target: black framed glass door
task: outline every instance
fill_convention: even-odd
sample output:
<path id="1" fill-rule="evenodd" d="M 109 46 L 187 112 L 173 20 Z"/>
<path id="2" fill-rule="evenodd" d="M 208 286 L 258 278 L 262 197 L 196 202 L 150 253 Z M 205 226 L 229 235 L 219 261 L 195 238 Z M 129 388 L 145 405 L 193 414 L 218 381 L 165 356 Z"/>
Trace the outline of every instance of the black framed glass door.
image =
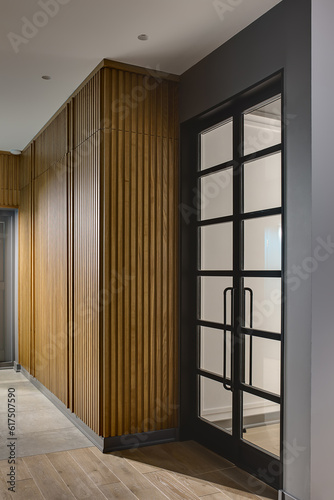
<path id="1" fill-rule="evenodd" d="M 192 132 L 197 137 L 197 173 L 192 177 L 198 194 L 197 219 L 192 225 L 193 239 L 197 246 L 194 282 L 196 293 L 194 308 L 196 315 L 193 325 L 197 333 L 196 350 L 196 365 L 193 382 L 196 387 L 196 403 L 194 423 L 195 434 L 202 442 L 277 488 L 281 485 L 282 425 L 282 405 L 283 271 L 283 188 L 282 105 L 280 85 L 276 84 L 264 91 L 255 92 L 250 96 L 242 99 L 201 123 Z"/>

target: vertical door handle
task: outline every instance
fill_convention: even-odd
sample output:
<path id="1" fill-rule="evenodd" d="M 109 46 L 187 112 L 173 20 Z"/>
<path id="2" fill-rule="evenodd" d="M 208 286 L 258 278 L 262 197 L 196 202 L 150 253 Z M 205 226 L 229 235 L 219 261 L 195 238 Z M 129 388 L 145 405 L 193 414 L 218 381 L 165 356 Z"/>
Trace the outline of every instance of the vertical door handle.
<path id="1" fill-rule="evenodd" d="M 250 287 L 245 287 L 244 290 L 244 311 L 245 309 L 245 302 L 246 292 L 249 292 L 250 298 L 250 312 L 249 325 L 251 330 L 253 327 L 253 291 Z M 249 370 L 249 385 L 252 386 L 253 380 L 252 382 L 253 368 L 253 339 L 252 332 L 250 332 L 250 349 Z"/>
<path id="2" fill-rule="evenodd" d="M 224 291 L 224 354 L 223 365 L 224 363 L 223 371 L 223 375 L 224 379 L 223 386 L 226 390 L 233 391 L 233 340 L 232 342 L 233 336 L 233 325 L 231 331 L 231 382 L 226 382 L 226 370 L 227 348 L 227 331 L 226 327 L 227 321 L 227 296 L 228 292 L 231 292 L 231 326 L 233 322 L 234 298 L 234 291 L 233 287 L 227 287 Z"/>

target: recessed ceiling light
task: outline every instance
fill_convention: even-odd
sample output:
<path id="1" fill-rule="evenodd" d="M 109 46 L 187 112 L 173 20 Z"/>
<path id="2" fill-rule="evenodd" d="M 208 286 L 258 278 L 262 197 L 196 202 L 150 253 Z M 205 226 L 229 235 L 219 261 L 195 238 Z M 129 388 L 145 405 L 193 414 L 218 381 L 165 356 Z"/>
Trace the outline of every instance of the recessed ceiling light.
<path id="1" fill-rule="evenodd" d="M 46 80 L 51 80 L 51 77 L 47 75 L 45 75 L 41 77 L 43 78 L 41 79 Z"/>
<path id="2" fill-rule="evenodd" d="M 140 34 L 138 37 L 139 40 L 143 41 L 147 41 L 149 38 L 147 34 Z"/>
<path id="3" fill-rule="evenodd" d="M 10 153 L 13 155 L 21 155 L 22 151 L 17 149 L 12 149 L 11 151 L 10 149 Z"/>

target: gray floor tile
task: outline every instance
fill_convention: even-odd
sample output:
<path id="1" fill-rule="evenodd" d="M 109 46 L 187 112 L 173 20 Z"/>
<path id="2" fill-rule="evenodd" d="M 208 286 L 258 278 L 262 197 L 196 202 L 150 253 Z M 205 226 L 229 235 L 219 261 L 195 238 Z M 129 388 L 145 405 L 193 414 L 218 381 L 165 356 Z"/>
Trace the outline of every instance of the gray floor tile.
<path id="1" fill-rule="evenodd" d="M 7 396 L 9 387 L 15 387 L 16 405 L 16 456 L 19 457 L 63 451 L 92 446 L 92 444 L 72 422 L 67 418 L 34 386 L 23 375 L 12 370 L 0 370 L 0 460 L 8 458 L 8 443 Z"/>

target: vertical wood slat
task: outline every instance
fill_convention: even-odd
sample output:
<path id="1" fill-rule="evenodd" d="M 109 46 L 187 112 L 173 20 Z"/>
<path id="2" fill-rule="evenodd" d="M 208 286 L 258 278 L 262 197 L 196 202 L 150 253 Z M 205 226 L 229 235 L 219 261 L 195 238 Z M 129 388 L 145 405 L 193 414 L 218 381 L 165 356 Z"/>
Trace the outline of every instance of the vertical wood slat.
<path id="1" fill-rule="evenodd" d="M 17 208 L 19 205 L 19 199 L 20 187 L 19 172 L 20 166 L 19 161 L 19 157 L 4 153 L 0 153 L 0 207 L 6 207 Z"/>
<path id="2" fill-rule="evenodd" d="M 109 186 L 104 186 L 104 197 L 110 199 L 109 213 L 104 220 L 104 229 L 111 237 L 104 240 L 106 259 L 105 270 L 109 270 L 109 276 L 104 279 L 104 289 L 109 283 L 110 307 L 104 308 L 104 328 L 110 328 L 110 339 L 106 330 L 103 336 L 103 367 L 108 373 L 104 372 L 102 410 L 104 435 L 121 435 L 177 427 L 178 377 L 178 319 L 177 310 L 178 209 L 177 205 L 178 193 L 177 175 L 178 167 L 178 131 L 175 117 L 177 106 L 174 102 L 177 84 L 116 70 L 105 70 L 103 95 L 106 108 L 103 154 L 105 171 L 109 169 Z M 142 100 L 134 96 L 146 96 Z"/>

